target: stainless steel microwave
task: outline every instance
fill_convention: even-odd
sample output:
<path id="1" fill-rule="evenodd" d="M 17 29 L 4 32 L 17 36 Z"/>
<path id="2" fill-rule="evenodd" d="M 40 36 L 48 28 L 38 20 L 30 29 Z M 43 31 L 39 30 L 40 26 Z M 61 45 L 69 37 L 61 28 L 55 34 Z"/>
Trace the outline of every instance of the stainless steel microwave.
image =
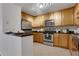
<path id="1" fill-rule="evenodd" d="M 21 22 L 21 29 L 24 30 L 28 30 L 32 29 L 32 25 L 31 22 L 23 20 Z"/>
<path id="2" fill-rule="evenodd" d="M 45 22 L 45 26 L 55 26 L 55 23 L 53 19 L 49 20 L 46 20 Z"/>

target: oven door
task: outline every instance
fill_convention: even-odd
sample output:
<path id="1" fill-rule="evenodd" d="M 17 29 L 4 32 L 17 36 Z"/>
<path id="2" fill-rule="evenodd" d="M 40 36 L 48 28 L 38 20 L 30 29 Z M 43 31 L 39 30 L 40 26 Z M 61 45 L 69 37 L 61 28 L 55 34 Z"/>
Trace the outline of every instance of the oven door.
<path id="1" fill-rule="evenodd" d="M 44 41 L 48 42 L 52 42 L 52 34 L 50 33 L 45 33 L 44 36 Z"/>
<path id="2" fill-rule="evenodd" d="M 53 34 L 48 33 L 44 33 L 44 43 L 43 41 L 44 44 L 49 46 L 53 46 Z"/>

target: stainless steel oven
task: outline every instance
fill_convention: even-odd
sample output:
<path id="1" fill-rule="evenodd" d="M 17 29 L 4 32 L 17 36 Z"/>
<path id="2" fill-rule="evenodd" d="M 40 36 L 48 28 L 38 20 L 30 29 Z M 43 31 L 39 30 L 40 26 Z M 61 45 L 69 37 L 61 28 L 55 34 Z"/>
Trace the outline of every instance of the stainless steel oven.
<path id="1" fill-rule="evenodd" d="M 44 35 L 44 44 L 51 46 L 53 46 L 53 33 L 54 29 L 53 26 L 55 25 L 53 19 L 49 20 L 46 20 L 45 22 Z"/>
<path id="2" fill-rule="evenodd" d="M 45 33 L 44 36 L 44 41 L 51 42 L 52 42 L 52 34 L 49 33 Z"/>
<path id="3" fill-rule="evenodd" d="M 22 19 L 21 22 L 21 30 L 26 31 L 32 31 L 32 23 L 28 21 Z"/>
<path id="4" fill-rule="evenodd" d="M 50 33 L 44 33 L 44 43 L 43 41 L 44 44 L 49 46 L 53 46 L 53 35 Z"/>

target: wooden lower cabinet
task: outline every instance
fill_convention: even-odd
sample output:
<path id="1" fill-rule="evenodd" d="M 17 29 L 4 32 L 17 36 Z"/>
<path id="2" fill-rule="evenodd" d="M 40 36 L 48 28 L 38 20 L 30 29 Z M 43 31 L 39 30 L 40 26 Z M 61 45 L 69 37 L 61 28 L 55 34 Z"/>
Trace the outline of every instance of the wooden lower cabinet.
<path id="1" fill-rule="evenodd" d="M 61 47 L 61 48 L 65 48 L 69 49 L 70 52 L 72 56 L 78 56 L 79 53 L 78 52 L 79 47 L 77 46 L 79 46 L 77 41 L 73 36 L 72 34 L 54 34 L 54 43 L 53 41 L 54 45 L 54 46 Z"/>
<path id="2" fill-rule="evenodd" d="M 72 36 L 71 34 L 69 37 L 70 38 L 69 41 L 69 49 L 72 56 L 78 56 L 78 46 L 77 42 Z"/>
<path id="3" fill-rule="evenodd" d="M 60 34 L 60 39 L 62 40 L 59 40 L 60 46 L 66 48 L 68 48 L 68 34 Z"/>
<path id="4" fill-rule="evenodd" d="M 75 46 L 72 35 L 70 35 L 69 38 L 69 49 L 71 50 L 75 50 L 76 49 Z"/>
<path id="5" fill-rule="evenodd" d="M 59 46 L 59 42 L 60 38 L 59 40 L 59 34 L 54 34 L 53 44 L 54 43 L 53 45 L 55 46 Z"/>
<path id="6" fill-rule="evenodd" d="M 33 38 L 34 40 L 33 39 L 34 42 L 43 43 L 43 33 L 40 33 L 36 32 L 38 33 L 33 33 Z"/>
<path id="7" fill-rule="evenodd" d="M 56 46 L 64 48 L 68 48 L 68 34 L 54 34 L 54 46 Z"/>

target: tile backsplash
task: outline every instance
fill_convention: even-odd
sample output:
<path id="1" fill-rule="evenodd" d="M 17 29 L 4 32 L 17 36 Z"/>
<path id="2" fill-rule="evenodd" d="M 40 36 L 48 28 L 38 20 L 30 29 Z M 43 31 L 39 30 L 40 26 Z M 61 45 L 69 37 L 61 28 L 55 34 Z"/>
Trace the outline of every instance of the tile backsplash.
<path id="1" fill-rule="evenodd" d="M 71 31 L 73 31 L 75 33 L 79 33 L 79 26 L 68 26 L 62 27 L 58 26 L 60 27 L 56 26 L 58 27 L 53 27 L 49 28 L 51 27 L 42 28 L 32 29 L 32 31 L 53 31 L 60 32 L 58 31 L 66 33 L 68 30 Z"/>
<path id="2" fill-rule="evenodd" d="M 65 27 L 55 27 L 55 31 L 58 32 L 58 31 L 67 32 L 67 30 L 72 31 L 74 31 L 74 33 L 79 33 L 79 26 L 69 26 Z"/>

